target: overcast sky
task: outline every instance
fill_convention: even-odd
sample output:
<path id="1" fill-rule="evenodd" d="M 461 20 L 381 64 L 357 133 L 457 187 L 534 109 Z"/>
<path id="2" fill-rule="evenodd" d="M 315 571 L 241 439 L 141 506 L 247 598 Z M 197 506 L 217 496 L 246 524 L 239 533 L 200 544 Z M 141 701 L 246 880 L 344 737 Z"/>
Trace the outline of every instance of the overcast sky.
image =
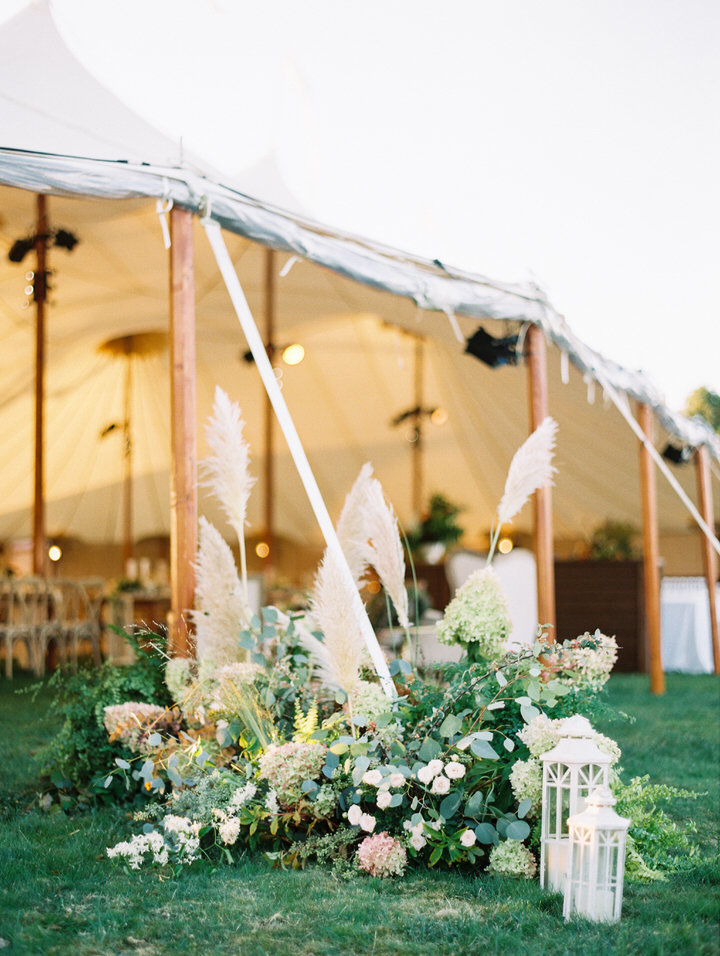
<path id="1" fill-rule="evenodd" d="M 584 341 L 631 368 L 645 368 L 676 409 L 699 384 L 720 391 L 720 311 L 716 289 L 720 248 L 720 4 L 715 0 L 446 0 L 280 1 L 266 0 L 53 0 L 52 6 L 61 35 L 85 66 L 137 111 L 231 176 L 273 152 L 289 190 L 307 211 L 330 224 L 503 280 L 536 279 Z M 23 4 L 23 0 L 0 0 L 4 16 Z"/>

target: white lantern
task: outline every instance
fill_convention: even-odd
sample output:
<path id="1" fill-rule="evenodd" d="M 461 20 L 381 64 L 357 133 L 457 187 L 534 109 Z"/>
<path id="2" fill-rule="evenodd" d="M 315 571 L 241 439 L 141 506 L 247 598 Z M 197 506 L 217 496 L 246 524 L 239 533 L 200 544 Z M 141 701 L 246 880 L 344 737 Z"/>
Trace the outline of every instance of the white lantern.
<path id="1" fill-rule="evenodd" d="M 619 816 L 613 809 L 616 801 L 608 787 L 598 787 L 588 798 L 585 810 L 569 818 L 569 864 L 564 899 L 563 915 L 567 921 L 575 914 L 596 921 L 618 921 L 621 915 L 627 830 L 631 820 Z"/>
<path id="2" fill-rule="evenodd" d="M 586 799 L 595 788 L 608 785 L 611 756 L 599 750 L 593 739 L 595 732 L 587 719 L 578 714 L 563 721 L 561 740 L 553 749 L 541 756 L 543 768 L 541 851 L 540 883 L 554 892 L 563 892 L 567 870 L 569 841 L 567 819 L 584 809 Z"/>

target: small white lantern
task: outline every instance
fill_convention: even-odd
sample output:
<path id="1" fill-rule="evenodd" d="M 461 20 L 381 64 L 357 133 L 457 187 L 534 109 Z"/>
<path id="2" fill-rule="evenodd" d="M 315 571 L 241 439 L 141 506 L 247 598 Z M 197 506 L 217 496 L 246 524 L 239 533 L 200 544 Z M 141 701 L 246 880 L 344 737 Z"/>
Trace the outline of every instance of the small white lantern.
<path id="1" fill-rule="evenodd" d="M 586 799 L 595 788 L 608 785 L 611 756 L 599 750 L 593 739 L 595 732 L 587 719 L 578 714 L 563 721 L 561 740 L 553 749 L 541 756 L 543 770 L 540 884 L 555 892 L 563 892 L 567 870 L 569 842 L 568 817 L 583 810 Z"/>
<path id="2" fill-rule="evenodd" d="M 569 818 L 569 866 L 564 898 L 563 915 L 567 921 L 574 915 L 597 921 L 613 922 L 620 919 L 622 903 L 627 830 L 631 820 L 619 816 L 613 809 L 616 801 L 608 787 L 598 787 L 588 798 L 585 810 Z"/>

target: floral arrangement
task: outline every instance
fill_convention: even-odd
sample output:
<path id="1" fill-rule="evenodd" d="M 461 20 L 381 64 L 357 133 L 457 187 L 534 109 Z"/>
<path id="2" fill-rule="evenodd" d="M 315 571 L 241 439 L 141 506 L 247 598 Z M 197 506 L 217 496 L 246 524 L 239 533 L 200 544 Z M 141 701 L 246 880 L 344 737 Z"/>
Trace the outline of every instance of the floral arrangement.
<path id="1" fill-rule="evenodd" d="M 245 850 L 263 851 L 283 866 L 302 866 L 313 859 L 383 878 L 402 875 L 409 867 L 451 867 L 530 877 L 536 872 L 539 756 L 558 741 L 564 717 L 587 708 L 608 678 L 617 650 L 614 639 L 596 632 L 556 646 L 541 630 L 533 646 L 506 653 L 504 645 L 509 626 L 506 603 L 491 567 L 484 570 L 459 591 L 440 628 L 441 639 L 460 643 L 467 653 L 460 663 L 424 674 L 404 659 L 389 662 L 395 696 L 382 687 L 370 666 L 347 582 L 359 583 L 370 563 L 379 573 L 403 627 L 410 627 L 397 520 L 366 465 L 346 501 L 340 535 L 351 573 L 343 575 L 336 552 L 326 551 L 307 612 L 288 615 L 271 606 L 254 616 L 245 609 L 236 612 L 237 650 L 229 649 L 225 611 L 217 610 L 218 633 L 207 638 L 199 663 L 170 661 L 165 676 L 183 716 L 183 726 L 150 736 L 135 762 L 118 758 L 105 781 L 108 786 L 117 778 L 152 799 L 134 817 L 145 825 L 143 832 L 108 849 L 108 855 L 132 867 L 187 865 L 201 859 L 232 862 Z M 556 428 L 551 421 L 514 459 L 498 517 L 508 521 L 535 488 L 552 477 L 549 459 Z M 240 469 L 248 462 L 238 435 L 239 412 L 222 400 L 223 441 L 210 441 L 213 448 L 232 447 Z M 252 480 L 233 475 L 216 459 L 217 485 L 245 497 Z M 245 498 L 239 506 L 223 506 L 240 537 Z M 597 744 L 618 759 L 617 744 L 598 734 Z M 236 573 L 224 563 L 223 594 Z M 203 580 L 214 580 L 210 566 Z"/>

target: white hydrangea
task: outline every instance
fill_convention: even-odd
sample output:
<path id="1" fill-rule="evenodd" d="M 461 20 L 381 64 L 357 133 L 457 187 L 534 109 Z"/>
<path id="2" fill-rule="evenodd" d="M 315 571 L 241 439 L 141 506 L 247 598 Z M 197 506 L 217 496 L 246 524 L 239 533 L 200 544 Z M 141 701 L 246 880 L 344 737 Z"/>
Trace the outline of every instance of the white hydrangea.
<path id="1" fill-rule="evenodd" d="M 235 790 L 228 804 L 228 810 L 234 813 L 254 798 L 257 791 L 257 786 L 250 780 L 246 785 Z"/>
<path id="2" fill-rule="evenodd" d="M 552 749 L 559 741 L 561 735 L 562 719 L 552 719 L 541 713 L 522 728 L 516 736 L 529 748 L 532 757 L 538 757 Z"/>
<path id="3" fill-rule="evenodd" d="M 530 879 L 535 876 L 537 869 L 536 859 L 528 848 L 521 842 L 514 840 L 505 840 L 493 848 L 490 853 L 488 871 L 499 874 L 521 877 Z"/>
<path id="4" fill-rule="evenodd" d="M 236 817 L 231 817 L 219 825 L 219 834 L 221 839 L 225 845 L 232 845 L 237 841 L 240 831 L 240 820 Z"/>
<path id="5" fill-rule="evenodd" d="M 526 761 L 516 761 L 510 774 L 509 779 L 513 793 L 518 803 L 528 798 L 531 802 L 531 812 L 537 813 L 541 806 L 542 798 L 542 767 L 539 759 L 532 757 Z"/>

